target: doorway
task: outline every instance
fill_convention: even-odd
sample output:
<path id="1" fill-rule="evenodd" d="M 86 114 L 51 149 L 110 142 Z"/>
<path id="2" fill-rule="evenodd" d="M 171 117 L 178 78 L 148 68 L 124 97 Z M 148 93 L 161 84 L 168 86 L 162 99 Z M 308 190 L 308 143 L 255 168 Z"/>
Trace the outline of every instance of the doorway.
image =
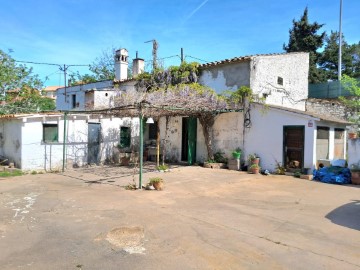
<path id="1" fill-rule="evenodd" d="M 181 159 L 182 161 L 186 161 L 190 165 L 194 164 L 196 161 L 196 149 L 197 127 L 197 118 L 189 117 L 186 117 L 182 118 L 182 140 L 181 155 Z"/>
<path id="2" fill-rule="evenodd" d="M 88 123 L 88 164 L 98 164 L 99 162 L 100 142 L 100 136 L 101 124 L 99 123 Z"/>
<path id="3" fill-rule="evenodd" d="M 304 126 L 284 126 L 284 132 L 283 130 L 284 138 L 284 143 L 283 150 L 284 160 L 283 164 L 288 171 L 294 171 L 298 169 L 302 169 L 304 165 L 304 130 L 305 130 Z"/>

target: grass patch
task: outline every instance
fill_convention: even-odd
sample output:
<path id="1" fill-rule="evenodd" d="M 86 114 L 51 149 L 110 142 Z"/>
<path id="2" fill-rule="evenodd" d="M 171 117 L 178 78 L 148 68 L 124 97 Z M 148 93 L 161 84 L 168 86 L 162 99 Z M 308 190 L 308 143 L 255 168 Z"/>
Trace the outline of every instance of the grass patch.
<path id="1" fill-rule="evenodd" d="M 23 172 L 20 170 L 15 170 L 13 171 L 4 171 L 0 172 L 0 177 L 8 177 L 19 176 L 23 175 Z"/>

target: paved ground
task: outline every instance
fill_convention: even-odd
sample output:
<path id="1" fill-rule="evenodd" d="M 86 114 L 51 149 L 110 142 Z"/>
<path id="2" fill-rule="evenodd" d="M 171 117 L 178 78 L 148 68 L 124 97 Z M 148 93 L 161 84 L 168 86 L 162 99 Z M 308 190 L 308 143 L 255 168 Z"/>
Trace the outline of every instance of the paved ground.
<path id="1" fill-rule="evenodd" d="M 0 179 L 0 269 L 296 269 L 360 269 L 360 186 L 337 186 L 282 176 L 257 176 L 226 170 L 215 170 L 196 167 L 182 167 L 163 174 L 152 172 L 144 175 L 144 183 L 152 176 L 161 175 L 166 181 L 165 191 L 129 191 L 121 187 L 133 181 L 131 176 L 115 174 L 122 169 L 101 169 L 67 171 L 65 175 L 57 174 L 30 175 L 8 179 Z"/>

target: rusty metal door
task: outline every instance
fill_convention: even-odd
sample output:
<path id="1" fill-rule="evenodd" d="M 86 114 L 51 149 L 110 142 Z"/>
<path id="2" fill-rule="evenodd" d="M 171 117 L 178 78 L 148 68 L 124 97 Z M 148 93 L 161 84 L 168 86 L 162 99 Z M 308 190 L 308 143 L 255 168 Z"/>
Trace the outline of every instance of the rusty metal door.
<path id="1" fill-rule="evenodd" d="M 299 169 L 303 168 L 304 160 L 304 130 L 305 130 L 304 126 L 284 126 L 283 132 L 284 136 L 284 145 L 283 149 L 284 157 L 283 163 L 287 169 L 291 170 Z"/>

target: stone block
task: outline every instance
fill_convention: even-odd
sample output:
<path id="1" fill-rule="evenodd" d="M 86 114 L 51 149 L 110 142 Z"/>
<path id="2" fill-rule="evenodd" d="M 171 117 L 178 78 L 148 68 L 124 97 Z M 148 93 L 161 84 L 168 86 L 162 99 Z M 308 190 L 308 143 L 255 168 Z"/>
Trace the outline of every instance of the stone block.
<path id="1" fill-rule="evenodd" d="M 300 177 L 301 179 L 312 180 L 313 179 L 313 175 L 301 175 Z"/>
<path id="2" fill-rule="evenodd" d="M 228 169 L 231 170 L 240 170 L 240 159 L 229 159 L 228 162 Z"/>

